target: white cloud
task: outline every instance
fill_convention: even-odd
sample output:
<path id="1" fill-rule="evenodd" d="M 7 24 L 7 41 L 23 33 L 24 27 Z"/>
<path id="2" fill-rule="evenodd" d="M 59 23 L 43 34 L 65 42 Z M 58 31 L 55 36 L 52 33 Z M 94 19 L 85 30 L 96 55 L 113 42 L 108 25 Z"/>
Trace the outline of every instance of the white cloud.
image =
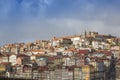
<path id="1" fill-rule="evenodd" d="M 115 25 L 114 27 L 110 26 L 109 25 L 110 21 L 109 23 L 104 22 L 107 20 L 86 20 L 78 19 L 62 18 L 54 18 L 40 19 L 32 18 L 32 19 L 24 21 L 16 25 L 18 26 L 13 30 L 12 31 L 10 27 L 7 29 L 3 29 L 3 31 L 1 33 L 0 37 L 2 38 L 1 41 L 5 41 L 6 43 L 10 42 L 15 43 L 13 42 L 32 41 L 38 39 L 50 39 L 54 36 L 63 36 L 79 34 L 83 33 L 85 30 L 88 31 L 97 31 L 101 33 L 117 35 L 118 37 L 119 35 L 118 31 L 119 33 L 120 28 L 118 26 L 120 25 Z"/>

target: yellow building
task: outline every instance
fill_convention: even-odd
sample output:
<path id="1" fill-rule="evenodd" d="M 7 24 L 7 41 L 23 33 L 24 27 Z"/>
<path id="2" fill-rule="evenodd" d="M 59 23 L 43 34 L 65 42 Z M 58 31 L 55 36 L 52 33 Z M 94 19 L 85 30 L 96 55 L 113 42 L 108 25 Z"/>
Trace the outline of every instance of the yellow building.
<path id="1" fill-rule="evenodd" d="M 0 72 L 5 71 L 5 66 L 1 64 L 0 65 Z"/>
<path id="2" fill-rule="evenodd" d="M 93 74 L 90 73 L 94 72 L 94 67 L 91 65 L 83 65 L 82 68 L 82 79 L 85 80 L 90 80 L 91 79 Z"/>

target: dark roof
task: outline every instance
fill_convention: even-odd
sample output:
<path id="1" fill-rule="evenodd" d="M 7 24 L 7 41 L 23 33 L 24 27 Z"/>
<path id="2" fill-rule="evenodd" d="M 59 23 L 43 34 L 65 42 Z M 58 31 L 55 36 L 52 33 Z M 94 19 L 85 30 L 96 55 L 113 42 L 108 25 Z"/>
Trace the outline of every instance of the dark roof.
<path id="1" fill-rule="evenodd" d="M 31 57 L 25 54 L 18 54 L 17 57 Z"/>

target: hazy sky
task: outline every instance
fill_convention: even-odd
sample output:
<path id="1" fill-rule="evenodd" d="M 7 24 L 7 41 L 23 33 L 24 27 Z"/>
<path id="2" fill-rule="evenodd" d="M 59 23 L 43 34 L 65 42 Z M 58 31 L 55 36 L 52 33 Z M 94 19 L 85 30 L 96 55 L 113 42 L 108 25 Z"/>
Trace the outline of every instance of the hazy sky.
<path id="1" fill-rule="evenodd" d="M 120 36 L 119 32 L 120 30 L 120 0 L 0 0 L 0 45 L 7 44 L 5 43 L 25 42 L 30 42 L 35 40 L 44 39 L 49 39 L 54 36 L 60 36 L 71 35 L 80 34 L 84 32 L 85 30 L 88 31 L 97 31 L 100 33 L 110 34 L 118 36 Z"/>

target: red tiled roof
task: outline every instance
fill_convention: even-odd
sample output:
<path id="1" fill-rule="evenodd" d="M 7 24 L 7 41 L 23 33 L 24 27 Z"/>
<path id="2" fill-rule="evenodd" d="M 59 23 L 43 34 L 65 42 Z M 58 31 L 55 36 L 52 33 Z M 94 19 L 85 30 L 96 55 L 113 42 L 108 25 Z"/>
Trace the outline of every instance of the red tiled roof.
<path id="1" fill-rule="evenodd" d="M 10 62 L 2 62 L 1 64 L 5 65 L 10 64 Z"/>
<path id="2" fill-rule="evenodd" d="M 88 54 L 89 52 L 89 50 L 80 50 L 79 49 L 78 54 Z"/>

